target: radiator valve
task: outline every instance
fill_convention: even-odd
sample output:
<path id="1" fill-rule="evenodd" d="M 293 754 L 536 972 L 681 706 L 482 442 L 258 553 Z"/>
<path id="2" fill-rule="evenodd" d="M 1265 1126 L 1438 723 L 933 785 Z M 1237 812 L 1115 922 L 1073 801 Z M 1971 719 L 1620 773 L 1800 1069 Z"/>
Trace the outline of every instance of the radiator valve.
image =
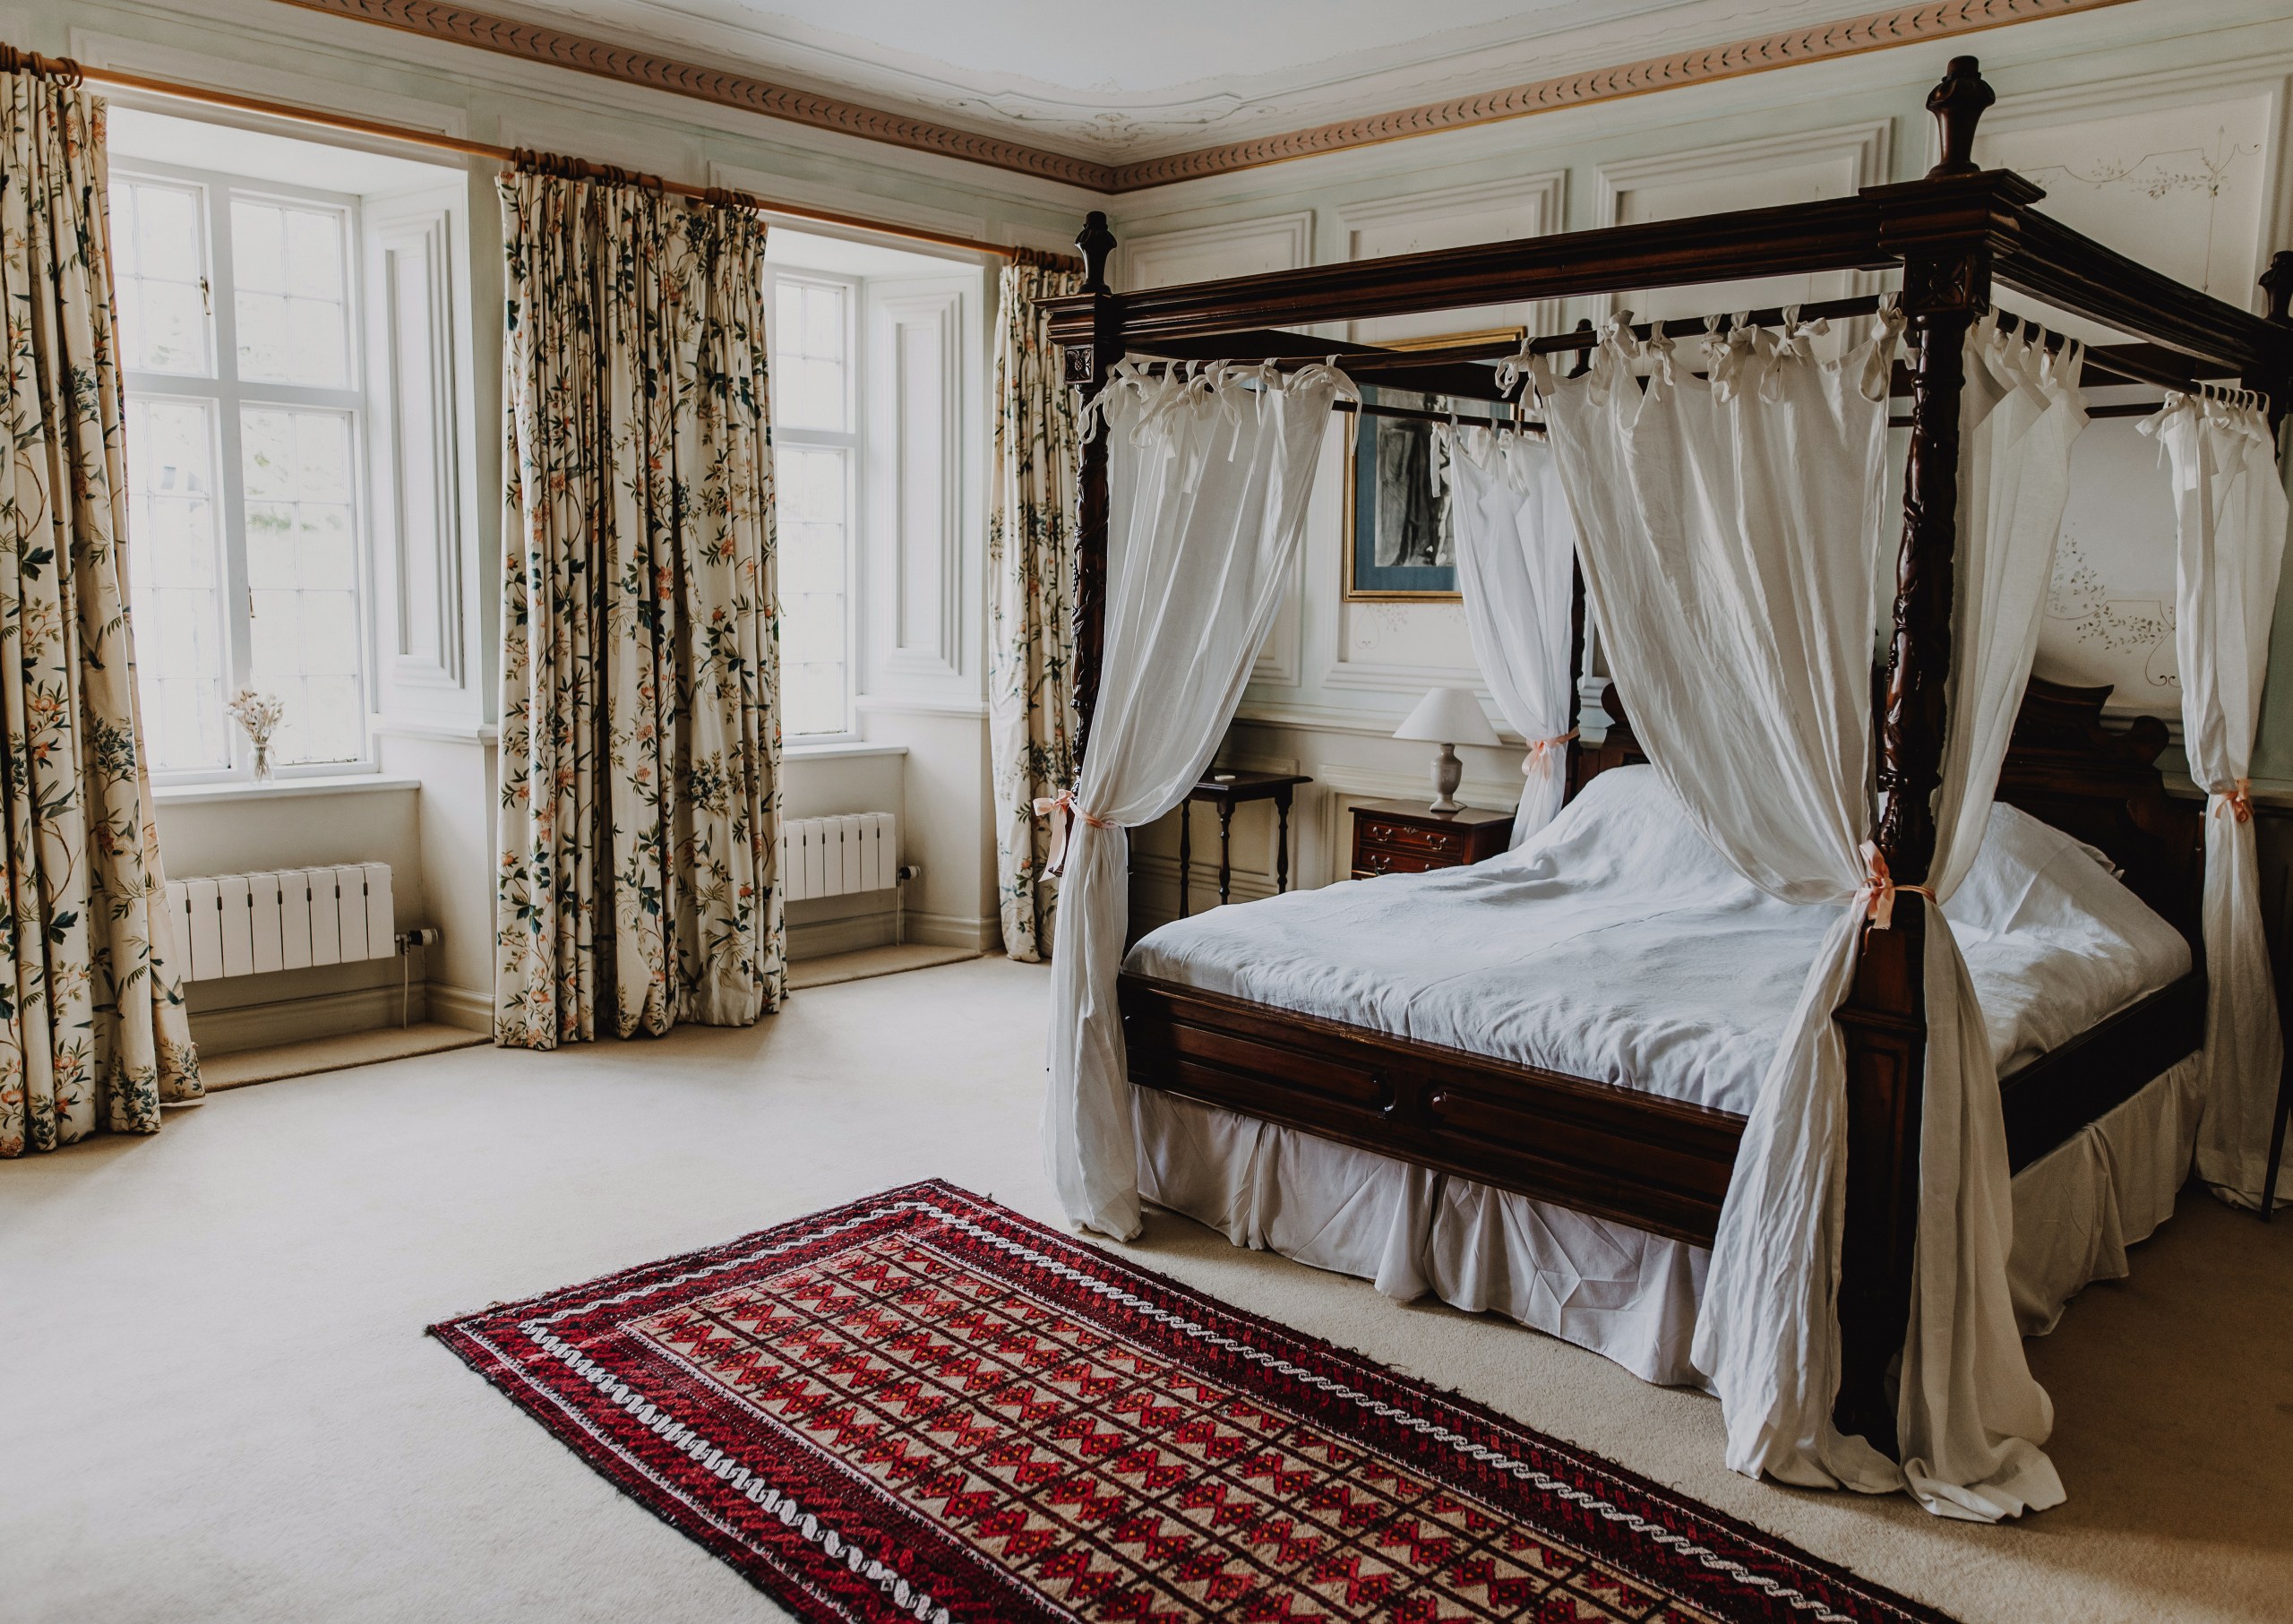
<path id="1" fill-rule="evenodd" d="M 434 947 L 442 941 L 442 931 L 434 927 L 421 927 L 399 932 L 397 937 L 398 949 L 401 956 L 417 947 Z"/>

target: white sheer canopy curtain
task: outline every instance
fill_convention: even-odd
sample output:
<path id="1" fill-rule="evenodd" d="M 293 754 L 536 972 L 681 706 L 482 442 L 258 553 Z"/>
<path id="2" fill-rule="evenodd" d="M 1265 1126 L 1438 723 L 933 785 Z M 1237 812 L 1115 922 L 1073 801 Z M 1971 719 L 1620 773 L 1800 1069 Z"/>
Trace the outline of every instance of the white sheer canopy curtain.
<path id="1" fill-rule="evenodd" d="M 1693 1355 L 1723 1401 L 1730 1466 L 1803 1485 L 1911 1491 L 1935 1513 L 1989 1520 L 2058 1502 L 2060 1482 L 2039 1447 L 2051 1428 L 2050 1403 L 2028 1373 L 2009 1301 L 2010 1186 L 1998 1092 L 1983 1022 L 1950 930 L 1927 931 L 1928 1045 L 1918 1258 L 1899 1407 L 1902 1467 L 1831 1423 L 1841 1372 L 1836 1305 L 1846 1165 L 1845 1049 L 1833 1016 L 1851 988 L 1861 927 L 1888 924 L 1899 902 L 1867 837 L 1874 816 L 1869 680 L 1878 580 L 1893 517 L 1883 500 L 1887 374 L 1901 322 L 1890 310 L 1872 339 L 1829 364 L 1808 353 L 1809 331 L 1711 332 L 1698 381 L 1660 339 L 1636 352 L 1614 323 L 1586 376 L 1558 384 L 1533 361 L 1559 464 L 1576 519 L 1588 593 L 1638 738 L 1716 850 L 1756 886 L 1787 901 L 1839 907 L 1749 1117 L 1713 1252 Z M 2067 449 L 2083 418 L 2076 367 L 1986 324 L 1968 339 L 1950 711 L 1933 891 L 1946 896 L 1973 859 L 2031 655 L 2067 479 Z"/>
<path id="2" fill-rule="evenodd" d="M 1069 1219 L 1121 1240 L 1140 1230 L 1136 1129 L 1115 997 L 1128 923 L 1128 829 L 1165 815 L 1199 778 L 1230 723 L 1287 581 L 1302 536 L 1312 478 L 1336 398 L 1359 399 L 1352 382 L 1328 366 L 1312 365 L 1287 376 L 1273 366 L 1174 369 L 1160 377 L 1125 361 L 1088 408 L 1109 438 L 1110 581 L 1098 698 L 1077 787 L 1042 809 L 1062 820 L 1052 867 L 1064 875 L 1055 925 L 1045 1148 L 1049 1170 Z"/>
<path id="3" fill-rule="evenodd" d="M 2262 1201 L 2283 1045 L 2263 927 L 2248 776 L 2287 531 L 2288 507 L 2265 409 L 2253 396 L 2169 395 L 2164 409 L 2142 425 L 2160 439 L 2171 466 L 2177 523 L 2177 652 L 2182 684 L 2185 744 L 2192 777 L 2210 792 L 2202 917 L 2209 984 L 2197 1161 L 2198 1174 L 2225 1200 L 2251 1208 Z M 2293 1201 L 2293 1190 L 2280 1178 L 2277 1202 Z"/>
<path id="4" fill-rule="evenodd" d="M 1550 447 L 1540 439 L 1518 433 L 1463 427 L 1440 431 L 1449 438 L 1458 581 L 1473 651 L 1505 721 L 1529 743 L 1523 766 L 1524 783 L 1509 843 L 1516 847 L 1550 821 L 1561 807 L 1576 701 L 1571 658 L 1575 528 Z"/>

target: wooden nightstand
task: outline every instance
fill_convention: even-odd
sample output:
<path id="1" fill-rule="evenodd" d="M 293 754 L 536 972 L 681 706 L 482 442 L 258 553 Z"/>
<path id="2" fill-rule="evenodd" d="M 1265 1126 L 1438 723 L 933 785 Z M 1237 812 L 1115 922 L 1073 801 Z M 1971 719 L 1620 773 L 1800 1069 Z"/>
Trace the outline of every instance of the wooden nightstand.
<path id="1" fill-rule="evenodd" d="M 1357 803 L 1353 808 L 1353 877 L 1362 878 L 1390 872 L 1412 872 L 1472 864 L 1507 850 L 1513 813 L 1469 807 L 1455 812 L 1438 812 L 1414 803 L 1377 802 Z"/>

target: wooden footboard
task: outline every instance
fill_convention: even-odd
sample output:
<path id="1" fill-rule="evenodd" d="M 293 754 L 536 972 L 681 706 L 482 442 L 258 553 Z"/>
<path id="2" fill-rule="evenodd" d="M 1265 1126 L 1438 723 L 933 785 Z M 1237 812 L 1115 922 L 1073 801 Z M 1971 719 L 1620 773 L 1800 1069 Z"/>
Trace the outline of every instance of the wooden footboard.
<path id="1" fill-rule="evenodd" d="M 1589 1080 L 1416 1042 L 1162 980 L 1125 974 L 1119 985 L 1131 1081 L 1702 1245 L 1713 1238 L 1743 1125 L 1739 1116 Z"/>
<path id="2" fill-rule="evenodd" d="M 1132 1082 L 1700 1245 L 1712 1242 L 1742 1131 L 1743 1117 L 1646 1093 L 1438 1046 L 1163 980 L 1125 973 L 1119 988 Z M 2194 972 L 2001 1080 L 2012 1164 L 2017 1172 L 2127 1098 L 2202 1043 L 2204 978 Z"/>

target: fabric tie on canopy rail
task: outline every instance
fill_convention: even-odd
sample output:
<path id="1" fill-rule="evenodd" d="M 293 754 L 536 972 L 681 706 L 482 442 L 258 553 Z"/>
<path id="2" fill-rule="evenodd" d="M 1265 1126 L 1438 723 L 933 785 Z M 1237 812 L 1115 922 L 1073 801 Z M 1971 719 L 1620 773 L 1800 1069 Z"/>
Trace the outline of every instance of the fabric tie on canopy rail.
<path id="1" fill-rule="evenodd" d="M 1705 331 L 1699 341 L 1711 382 L 1725 385 L 1730 375 L 1742 370 L 1748 356 L 1772 404 L 1775 387 L 1766 382 L 1773 357 L 1780 355 L 1814 356 L 1809 341 L 1830 333 L 1830 318 L 1820 314 L 1802 320 L 1803 305 L 1795 303 L 1780 310 L 1783 338 L 1761 337 L 1765 329 L 1753 325 L 1751 311 L 1710 314 L 1700 318 Z M 1515 399 L 1516 409 L 1550 398 L 1553 375 L 1549 359 L 1533 337 L 1524 334 L 1518 350 L 1498 364 L 1493 373 L 1500 392 L 1512 396 L 1524 378 L 1530 381 L 1531 390 Z M 1652 365 L 1652 379 L 1670 387 L 1676 382 L 1675 344 L 1663 322 L 1653 322 L 1645 341 L 1633 339 L 1634 312 L 1623 309 L 1601 325 L 1598 342 L 1604 345 L 1615 335 L 1638 346 L 1632 358 Z M 1893 357 L 1892 345 L 1866 345 L 1859 387 L 1867 400 L 1881 400 L 1888 391 Z M 1901 333 L 1904 320 L 1898 294 L 1878 295 L 1872 309 L 1883 332 Z"/>
<path id="2" fill-rule="evenodd" d="M 1120 827 L 1113 821 L 1099 817 L 1076 804 L 1072 789 L 1051 797 L 1037 797 L 1032 803 L 1035 818 L 1042 820 L 1059 814 L 1046 865 L 1046 873 L 1055 877 L 1063 874 L 1071 829 L 1077 821 L 1102 829 Z"/>

